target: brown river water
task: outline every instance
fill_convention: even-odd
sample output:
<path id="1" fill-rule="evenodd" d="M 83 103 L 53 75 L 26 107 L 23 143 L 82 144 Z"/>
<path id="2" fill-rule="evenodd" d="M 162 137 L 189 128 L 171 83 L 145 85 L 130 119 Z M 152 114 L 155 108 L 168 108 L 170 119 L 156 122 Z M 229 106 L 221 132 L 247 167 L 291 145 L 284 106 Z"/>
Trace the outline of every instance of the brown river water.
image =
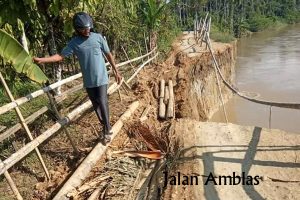
<path id="1" fill-rule="evenodd" d="M 241 39 L 238 43 L 236 70 L 236 80 L 235 84 L 240 91 L 246 91 L 258 95 L 257 98 L 271 101 L 300 103 L 300 24 L 289 26 L 279 29 L 254 34 L 250 37 Z M 235 95 L 233 98 L 226 103 L 226 108 L 229 122 L 241 125 L 247 125 L 265 127 L 269 127 L 293 132 L 300 133 L 300 110 L 272 107 L 271 118 L 271 123 L 269 123 L 270 110 L 270 106 L 261 105 L 244 100 Z M 210 121 L 219 122 L 225 122 L 224 114 L 221 108 L 212 118 Z"/>

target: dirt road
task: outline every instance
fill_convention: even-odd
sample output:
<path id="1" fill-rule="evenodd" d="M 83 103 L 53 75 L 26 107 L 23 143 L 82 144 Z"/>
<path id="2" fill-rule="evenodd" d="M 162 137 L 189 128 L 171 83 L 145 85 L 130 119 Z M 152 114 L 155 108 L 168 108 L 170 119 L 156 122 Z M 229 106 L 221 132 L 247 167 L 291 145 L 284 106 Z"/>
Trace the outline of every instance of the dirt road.
<path id="1" fill-rule="evenodd" d="M 277 130 L 273 130 L 256 127 L 245 127 L 232 124 L 227 124 L 200 122 L 186 119 L 182 119 L 176 122 L 175 128 L 175 132 L 180 141 L 183 148 L 182 153 L 178 162 L 178 166 L 173 175 L 177 176 L 179 171 L 182 176 L 197 176 L 199 180 L 198 185 L 183 185 L 169 186 L 165 193 L 164 199 L 244 199 L 296 199 L 300 199 L 300 135 Z M 243 171 L 245 176 L 259 176 L 258 185 L 246 185 L 241 184 L 233 185 L 229 185 L 229 177 L 227 177 L 227 185 L 224 185 L 224 177 L 220 185 L 218 181 L 220 176 L 232 176 L 234 171 L 236 175 L 241 175 Z M 214 177 L 218 185 L 213 182 L 211 176 L 207 185 L 204 185 L 211 173 Z"/>

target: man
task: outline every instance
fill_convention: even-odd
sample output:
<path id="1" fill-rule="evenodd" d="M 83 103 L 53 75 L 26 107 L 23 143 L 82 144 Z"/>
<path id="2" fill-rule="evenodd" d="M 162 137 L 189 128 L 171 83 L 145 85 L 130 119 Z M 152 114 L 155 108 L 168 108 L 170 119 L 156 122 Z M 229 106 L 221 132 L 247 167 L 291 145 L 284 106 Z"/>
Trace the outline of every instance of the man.
<path id="1" fill-rule="evenodd" d="M 83 77 L 84 86 L 87 92 L 100 123 L 104 125 L 103 130 L 102 138 L 105 144 L 111 141 L 111 134 L 112 134 L 109 117 L 109 111 L 107 94 L 108 80 L 108 75 L 104 59 L 102 54 L 103 52 L 111 65 L 117 83 L 121 83 L 121 77 L 116 67 L 114 59 L 110 51 L 106 41 L 101 34 L 95 33 L 93 31 L 93 22 L 91 17 L 86 12 L 79 12 L 74 15 L 73 20 L 73 24 L 76 34 L 62 51 L 61 54 L 56 54 L 52 56 L 40 58 L 36 57 L 32 58 L 35 62 L 40 64 L 43 63 L 58 62 L 75 53 L 79 61 Z"/>

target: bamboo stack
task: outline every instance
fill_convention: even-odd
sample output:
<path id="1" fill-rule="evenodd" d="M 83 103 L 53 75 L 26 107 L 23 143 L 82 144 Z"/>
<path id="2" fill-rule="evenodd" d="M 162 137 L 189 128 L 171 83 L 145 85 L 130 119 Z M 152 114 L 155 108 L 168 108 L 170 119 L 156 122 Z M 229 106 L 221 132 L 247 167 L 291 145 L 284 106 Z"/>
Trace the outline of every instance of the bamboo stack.
<path id="1" fill-rule="evenodd" d="M 164 79 L 163 78 L 160 82 L 160 86 L 159 105 L 159 118 L 162 119 L 174 118 L 175 116 L 175 105 L 173 88 L 173 84 L 172 80 L 170 80 L 168 81 L 168 85 L 166 85 L 166 83 Z"/>

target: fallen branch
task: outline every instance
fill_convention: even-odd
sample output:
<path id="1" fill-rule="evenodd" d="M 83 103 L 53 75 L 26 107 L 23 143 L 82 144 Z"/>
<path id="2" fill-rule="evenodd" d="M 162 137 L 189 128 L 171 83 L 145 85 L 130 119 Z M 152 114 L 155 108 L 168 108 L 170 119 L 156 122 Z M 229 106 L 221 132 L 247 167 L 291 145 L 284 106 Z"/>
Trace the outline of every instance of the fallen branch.
<path id="1" fill-rule="evenodd" d="M 88 190 L 93 188 L 97 187 L 97 185 L 105 180 L 110 178 L 110 176 L 106 176 L 102 177 L 98 177 L 92 180 L 91 181 L 84 184 L 78 188 L 73 190 L 67 194 L 68 197 L 72 197 L 74 198 Z"/>

